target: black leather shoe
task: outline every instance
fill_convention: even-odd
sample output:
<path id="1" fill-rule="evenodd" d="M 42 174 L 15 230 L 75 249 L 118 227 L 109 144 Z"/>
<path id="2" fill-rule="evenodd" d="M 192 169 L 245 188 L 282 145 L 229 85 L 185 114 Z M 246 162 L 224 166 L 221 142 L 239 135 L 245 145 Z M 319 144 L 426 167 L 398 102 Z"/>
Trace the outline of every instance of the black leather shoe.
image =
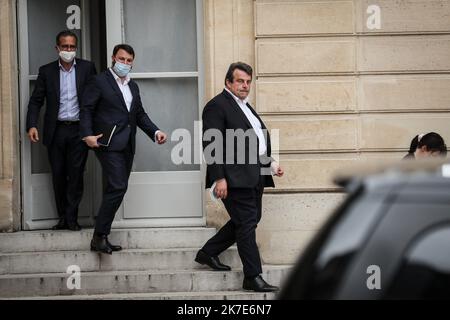
<path id="1" fill-rule="evenodd" d="M 107 237 L 106 240 L 106 241 L 109 246 L 112 250 L 113 251 L 121 251 L 122 249 L 123 248 L 119 245 L 112 245 L 109 241 Z"/>
<path id="2" fill-rule="evenodd" d="M 257 277 L 253 278 L 244 278 L 243 285 L 243 289 L 245 290 L 249 290 L 257 292 L 269 292 L 278 291 L 279 289 L 278 287 L 269 285 L 259 274 Z"/>
<path id="3" fill-rule="evenodd" d="M 107 236 L 105 235 L 101 235 L 101 236 L 94 234 L 92 239 L 91 242 L 91 251 L 102 252 L 100 253 L 110 254 L 111 256 L 113 249 L 108 245 L 107 240 Z"/>
<path id="4" fill-rule="evenodd" d="M 67 225 L 64 219 L 60 219 L 58 223 L 52 227 L 52 230 L 62 230 L 67 229 Z"/>
<path id="5" fill-rule="evenodd" d="M 212 269 L 220 271 L 228 271 L 232 268 L 228 266 L 221 263 L 218 257 L 214 257 L 210 256 L 203 251 L 201 249 L 197 254 L 195 260 L 198 263 L 205 265 L 205 264 L 212 268 Z"/>
<path id="6" fill-rule="evenodd" d="M 82 230 L 81 226 L 77 223 L 73 224 L 69 224 L 67 225 L 67 229 L 73 231 L 78 231 Z"/>

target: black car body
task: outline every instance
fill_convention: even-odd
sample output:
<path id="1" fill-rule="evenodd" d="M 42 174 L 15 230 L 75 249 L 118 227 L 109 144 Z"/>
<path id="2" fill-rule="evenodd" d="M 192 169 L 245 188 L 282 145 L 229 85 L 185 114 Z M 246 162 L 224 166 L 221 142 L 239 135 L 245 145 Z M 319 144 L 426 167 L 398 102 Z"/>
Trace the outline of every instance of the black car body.
<path id="1" fill-rule="evenodd" d="M 440 163 L 414 164 L 408 163 L 363 177 L 359 176 L 340 178 L 336 180 L 348 190 L 348 197 L 329 219 L 306 249 L 284 284 L 278 298 L 287 299 L 450 299 L 450 179 L 448 175 L 449 165 Z"/>

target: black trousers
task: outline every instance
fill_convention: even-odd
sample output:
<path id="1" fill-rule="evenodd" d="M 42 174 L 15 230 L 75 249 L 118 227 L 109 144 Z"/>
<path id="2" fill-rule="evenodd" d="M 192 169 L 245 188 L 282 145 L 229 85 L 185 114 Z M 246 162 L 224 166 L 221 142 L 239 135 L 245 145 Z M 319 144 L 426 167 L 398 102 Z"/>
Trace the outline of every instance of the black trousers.
<path id="1" fill-rule="evenodd" d="M 102 172 L 104 185 L 102 202 L 96 219 L 95 233 L 101 235 L 109 235 L 115 215 L 122 202 L 128 187 L 128 182 L 132 167 L 134 155 L 132 152 L 131 146 L 129 143 L 125 150 L 120 152 L 111 152 L 101 149 L 96 150 L 96 155 L 100 162 L 102 167 Z"/>
<path id="2" fill-rule="evenodd" d="M 83 178 L 84 170 L 88 154 L 88 149 L 84 141 L 81 140 L 78 124 L 57 124 L 53 140 L 47 149 L 52 173 L 52 180 L 56 205 L 59 218 L 67 223 L 72 224 L 77 222 L 78 214 L 78 208 L 82 198 L 83 192 Z"/>
<path id="3" fill-rule="evenodd" d="M 237 244 L 237 249 L 243 265 L 244 277 L 255 277 L 262 273 L 261 261 L 259 251 L 256 242 L 256 228 L 261 218 L 262 208 L 262 197 L 264 189 L 264 176 L 261 176 L 260 182 L 258 186 L 254 188 L 229 188 L 227 198 L 222 200 L 231 219 L 203 246 L 202 250 L 210 256 L 217 256 L 235 243 Z"/>

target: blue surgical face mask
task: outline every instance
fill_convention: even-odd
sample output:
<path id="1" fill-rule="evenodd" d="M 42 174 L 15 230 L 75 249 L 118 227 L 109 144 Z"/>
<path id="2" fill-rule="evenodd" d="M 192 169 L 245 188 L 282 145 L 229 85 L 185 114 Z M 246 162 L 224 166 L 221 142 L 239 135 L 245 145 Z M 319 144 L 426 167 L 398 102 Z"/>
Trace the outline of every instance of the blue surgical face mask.
<path id="1" fill-rule="evenodd" d="M 132 66 L 127 64 L 126 64 L 116 61 L 113 67 L 114 72 L 121 78 L 126 77 L 131 70 Z"/>

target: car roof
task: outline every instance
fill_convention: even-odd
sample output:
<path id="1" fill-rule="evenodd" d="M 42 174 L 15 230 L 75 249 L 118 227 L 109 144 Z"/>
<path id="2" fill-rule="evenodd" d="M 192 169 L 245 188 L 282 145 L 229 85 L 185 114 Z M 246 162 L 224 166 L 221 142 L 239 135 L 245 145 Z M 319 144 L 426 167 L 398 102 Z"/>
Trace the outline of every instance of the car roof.
<path id="1" fill-rule="evenodd" d="M 342 187 L 347 188 L 352 184 L 364 183 L 365 187 L 373 190 L 378 189 L 382 190 L 384 187 L 409 184 L 422 185 L 426 188 L 440 187 L 445 188 L 450 188 L 450 162 L 446 159 L 429 159 L 425 160 L 413 160 L 391 161 L 387 160 L 383 161 L 371 161 L 340 169 L 334 175 L 334 183 Z"/>

